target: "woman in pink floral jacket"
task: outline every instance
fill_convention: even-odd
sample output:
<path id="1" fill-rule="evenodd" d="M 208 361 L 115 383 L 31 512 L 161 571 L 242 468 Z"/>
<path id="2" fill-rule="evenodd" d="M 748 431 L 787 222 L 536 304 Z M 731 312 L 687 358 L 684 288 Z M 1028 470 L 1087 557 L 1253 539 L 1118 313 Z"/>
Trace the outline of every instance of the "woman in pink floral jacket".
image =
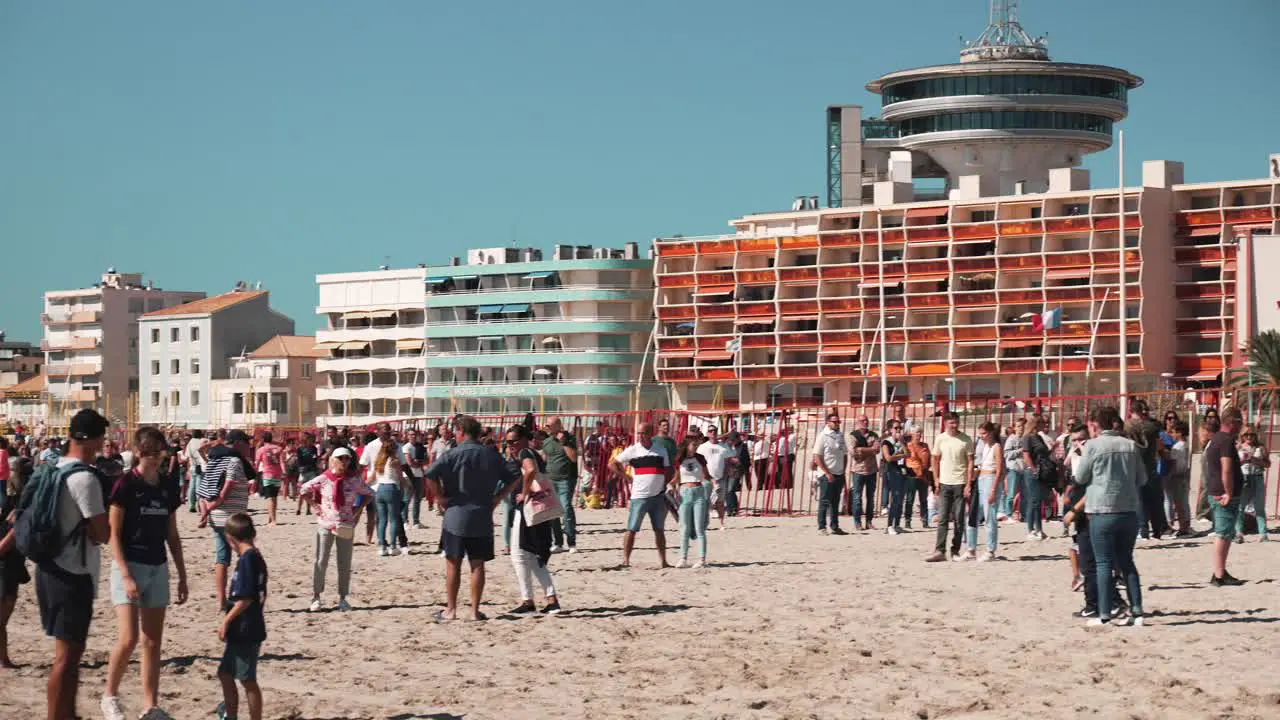
<path id="1" fill-rule="evenodd" d="M 351 609 L 348 599 L 354 529 L 357 517 L 354 506 L 357 496 L 372 496 L 373 490 L 362 481 L 353 453 L 348 448 L 340 447 L 331 453 L 327 471 L 305 483 L 298 492 L 309 499 L 313 507 L 318 507 L 313 578 L 313 598 L 309 611 L 318 611 L 322 608 L 321 600 L 330 553 L 336 542 L 339 599 L 338 610 L 345 612 Z"/>

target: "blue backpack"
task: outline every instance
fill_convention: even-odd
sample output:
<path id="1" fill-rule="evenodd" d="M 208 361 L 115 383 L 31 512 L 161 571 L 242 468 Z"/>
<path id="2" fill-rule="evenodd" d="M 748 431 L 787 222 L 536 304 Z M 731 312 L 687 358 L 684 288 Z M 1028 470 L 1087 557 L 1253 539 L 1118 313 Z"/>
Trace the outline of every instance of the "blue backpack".
<path id="1" fill-rule="evenodd" d="M 60 467 L 54 462 L 46 462 L 38 465 L 23 489 L 16 512 L 14 527 L 16 545 L 19 552 L 38 565 L 52 560 L 58 556 L 69 541 L 78 533 L 84 533 L 84 520 L 66 536 L 61 533 L 58 524 L 58 510 L 61 493 L 68 477 L 73 473 L 86 470 L 93 471 L 90 466 L 77 462 Z"/>

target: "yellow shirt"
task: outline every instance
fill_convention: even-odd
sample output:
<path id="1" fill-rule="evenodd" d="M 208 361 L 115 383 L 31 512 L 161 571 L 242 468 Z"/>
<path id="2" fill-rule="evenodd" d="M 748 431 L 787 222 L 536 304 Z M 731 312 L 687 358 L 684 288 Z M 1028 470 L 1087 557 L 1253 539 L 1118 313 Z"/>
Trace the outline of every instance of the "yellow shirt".
<path id="1" fill-rule="evenodd" d="M 937 481 L 943 485 L 965 485 L 967 468 L 971 466 L 974 453 L 974 446 L 972 440 L 963 433 L 957 433 L 954 437 L 944 432 L 938 435 L 935 439 L 933 449 L 935 456 L 939 457 L 939 474 Z"/>

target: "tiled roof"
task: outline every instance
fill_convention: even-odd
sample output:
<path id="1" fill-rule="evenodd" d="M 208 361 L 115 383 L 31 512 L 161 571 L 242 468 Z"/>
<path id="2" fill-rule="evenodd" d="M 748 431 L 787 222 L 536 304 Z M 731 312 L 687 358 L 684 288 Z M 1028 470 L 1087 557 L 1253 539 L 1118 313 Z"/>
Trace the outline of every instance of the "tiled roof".
<path id="1" fill-rule="evenodd" d="M 10 386 L 0 387 L 0 397 L 11 394 L 32 393 L 37 393 L 44 392 L 46 388 L 46 375 L 40 374 Z"/>
<path id="2" fill-rule="evenodd" d="M 279 335 L 272 338 L 247 356 L 251 358 L 257 358 L 306 357 L 313 358 L 328 357 L 328 352 L 315 349 L 315 336 L 301 336 Z"/>
<path id="3" fill-rule="evenodd" d="M 172 316 L 212 314 L 249 300 L 267 295 L 267 291 L 247 291 L 231 292 L 209 297 L 147 313 L 141 317 L 148 318 Z"/>

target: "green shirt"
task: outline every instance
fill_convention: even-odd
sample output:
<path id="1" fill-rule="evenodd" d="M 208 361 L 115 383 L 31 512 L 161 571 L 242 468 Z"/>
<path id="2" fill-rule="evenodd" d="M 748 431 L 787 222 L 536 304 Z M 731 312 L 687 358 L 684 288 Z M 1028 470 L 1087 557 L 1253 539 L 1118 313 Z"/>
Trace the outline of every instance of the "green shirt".
<path id="1" fill-rule="evenodd" d="M 546 457 L 546 470 L 551 479 L 577 481 L 577 464 L 569 458 L 563 445 L 554 439 L 549 438 L 542 443 L 542 449 Z M 566 443 L 568 447 L 576 449 L 572 436 L 566 434 Z"/>
<path id="2" fill-rule="evenodd" d="M 675 441 L 668 437 L 655 436 L 652 440 L 653 445 L 661 447 L 666 451 L 669 462 L 673 464 L 677 455 L 677 447 Z"/>

